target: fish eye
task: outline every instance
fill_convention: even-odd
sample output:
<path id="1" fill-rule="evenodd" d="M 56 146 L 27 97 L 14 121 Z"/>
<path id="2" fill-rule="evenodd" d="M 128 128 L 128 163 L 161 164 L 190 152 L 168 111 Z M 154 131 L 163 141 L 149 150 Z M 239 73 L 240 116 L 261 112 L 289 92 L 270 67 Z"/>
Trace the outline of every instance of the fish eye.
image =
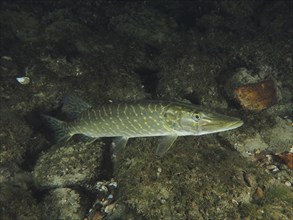
<path id="1" fill-rule="evenodd" d="M 196 119 L 197 121 L 201 119 L 200 115 L 198 114 L 194 114 L 195 121 Z"/>

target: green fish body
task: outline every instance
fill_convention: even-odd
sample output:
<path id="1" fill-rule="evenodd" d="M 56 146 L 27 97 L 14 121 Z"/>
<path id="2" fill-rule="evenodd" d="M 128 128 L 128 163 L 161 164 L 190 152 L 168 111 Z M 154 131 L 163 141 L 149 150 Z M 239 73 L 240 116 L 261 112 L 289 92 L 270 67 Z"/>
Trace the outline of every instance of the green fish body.
<path id="1" fill-rule="evenodd" d="M 229 130 L 236 128 L 244 124 L 240 119 L 210 112 L 199 106 L 178 102 L 156 101 L 127 102 L 109 103 L 95 107 L 92 107 L 78 98 L 70 97 L 66 97 L 62 103 L 62 110 L 69 115 L 69 117 L 75 119 L 67 123 L 46 115 L 44 117 L 47 122 L 54 132 L 57 141 L 67 140 L 75 134 L 81 134 L 94 139 L 102 137 L 115 137 L 114 144 L 117 153 L 126 145 L 128 138 L 141 137 L 148 137 L 161 136 L 156 152 L 156 155 L 160 157 L 164 155 L 172 145 L 178 136 L 197 135 L 201 135 Z"/>

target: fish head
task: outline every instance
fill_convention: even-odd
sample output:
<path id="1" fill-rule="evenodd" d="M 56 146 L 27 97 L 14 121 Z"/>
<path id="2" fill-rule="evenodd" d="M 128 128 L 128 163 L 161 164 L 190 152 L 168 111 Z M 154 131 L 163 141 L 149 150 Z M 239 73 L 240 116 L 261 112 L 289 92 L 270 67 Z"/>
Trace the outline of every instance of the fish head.
<path id="1" fill-rule="evenodd" d="M 213 133 L 221 132 L 234 129 L 239 127 L 243 125 L 243 121 L 239 118 L 228 116 L 222 114 L 209 112 L 200 111 L 193 114 L 192 119 L 193 123 L 194 135 L 201 135 Z M 184 124 L 183 119 L 182 124 L 183 125 Z"/>
<path id="2" fill-rule="evenodd" d="M 176 116 L 173 115 L 173 129 L 180 135 L 201 135 L 213 133 L 221 132 L 234 129 L 239 127 L 243 125 L 243 121 L 240 118 L 232 117 L 217 113 L 209 111 L 199 106 L 190 105 L 188 106 L 184 106 L 174 112 Z"/>

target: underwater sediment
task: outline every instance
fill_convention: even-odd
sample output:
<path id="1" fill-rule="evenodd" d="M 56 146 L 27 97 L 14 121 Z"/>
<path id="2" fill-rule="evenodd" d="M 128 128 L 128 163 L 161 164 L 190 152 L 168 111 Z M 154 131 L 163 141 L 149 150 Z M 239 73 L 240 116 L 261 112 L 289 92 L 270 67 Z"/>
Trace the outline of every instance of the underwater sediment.
<path id="1" fill-rule="evenodd" d="M 240 1 L 236 2 L 223 0 L 198 2 L 190 1 L 125 2 L 93 1 L 53 1 L 25 3 L 17 1 L 1 1 L 0 24 L 1 35 L 0 82 L 0 219 L 216 219 L 292 219 L 293 208 L 292 174 L 293 118 L 292 5 L 292 1 Z M 111 102 L 134 102 L 144 100 L 162 100 L 189 103 L 202 106 L 218 113 L 241 118 L 243 126 L 234 130 L 200 136 L 180 136 L 162 158 L 156 158 L 154 152 L 160 140 L 156 137 L 131 138 L 125 147 L 116 157 L 112 157 L 111 138 L 101 138 L 90 144 L 76 136 L 66 142 L 54 143 L 51 133 L 44 124 L 41 115 L 47 114 L 62 120 L 70 120 L 60 110 L 59 102 L 63 95 L 75 95 L 96 106 Z"/>

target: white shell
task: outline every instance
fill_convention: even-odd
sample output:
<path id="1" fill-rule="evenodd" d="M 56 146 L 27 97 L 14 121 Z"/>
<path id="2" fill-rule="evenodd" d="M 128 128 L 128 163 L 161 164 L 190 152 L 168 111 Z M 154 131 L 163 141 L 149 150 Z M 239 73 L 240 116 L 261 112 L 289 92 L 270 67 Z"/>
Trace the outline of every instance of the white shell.
<path id="1" fill-rule="evenodd" d="M 30 83 L 30 78 L 28 77 L 17 77 L 16 79 L 20 84 L 25 85 Z"/>

